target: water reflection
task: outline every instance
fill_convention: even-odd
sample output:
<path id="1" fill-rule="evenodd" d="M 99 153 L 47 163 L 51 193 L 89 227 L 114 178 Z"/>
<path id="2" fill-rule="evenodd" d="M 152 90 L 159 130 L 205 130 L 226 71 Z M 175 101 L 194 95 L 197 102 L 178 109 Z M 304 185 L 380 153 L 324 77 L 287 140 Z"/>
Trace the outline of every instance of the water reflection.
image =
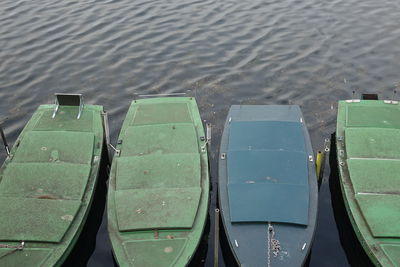
<path id="1" fill-rule="evenodd" d="M 105 143 L 103 150 L 98 179 L 92 204 L 88 215 L 87 220 L 77 241 L 69 256 L 64 263 L 63 266 L 86 266 L 96 247 L 96 238 L 102 219 L 105 208 L 107 189 L 108 171 L 110 164 Z"/>
<path id="2" fill-rule="evenodd" d="M 332 200 L 332 204 L 334 212 L 335 219 L 339 233 L 340 241 L 349 262 L 353 266 L 363 266 L 367 267 L 369 266 L 373 266 L 367 255 L 363 249 L 356 235 L 352 226 L 346 210 L 340 184 L 338 168 L 336 156 L 336 146 L 334 141 L 331 148 L 331 155 L 329 161 L 331 167 L 331 171 L 329 179 Z M 335 140 L 335 134 L 332 135 L 332 140 Z"/>

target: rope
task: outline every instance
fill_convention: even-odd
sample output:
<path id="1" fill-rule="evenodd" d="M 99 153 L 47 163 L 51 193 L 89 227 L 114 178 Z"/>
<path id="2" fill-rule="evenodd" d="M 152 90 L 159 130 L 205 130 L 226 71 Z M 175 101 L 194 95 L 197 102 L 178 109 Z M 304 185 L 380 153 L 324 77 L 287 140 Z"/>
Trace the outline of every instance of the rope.
<path id="1" fill-rule="evenodd" d="M 273 228 L 270 222 L 268 223 L 267 240 L 267 266 L 269 267 L 271 266 L 270 257 L 270 253 L 271 239 L 270 235 L 272 231 L 273 233 Z"/>
<path id="2" fill-rule="evenodd" d="M 271 265 L 271 256 L 270 254 L 272 249 L 272 253 L 274 254 L 274 258 L 278 256 L 281 249 L 280 243 L 279 240 L 275 239 L 275 234 L 274 229 L 271 223 L 272 222 L 268 222 L 267 240 L 268 256 L 267 261 L 268 267 L 272 266 Z"/>

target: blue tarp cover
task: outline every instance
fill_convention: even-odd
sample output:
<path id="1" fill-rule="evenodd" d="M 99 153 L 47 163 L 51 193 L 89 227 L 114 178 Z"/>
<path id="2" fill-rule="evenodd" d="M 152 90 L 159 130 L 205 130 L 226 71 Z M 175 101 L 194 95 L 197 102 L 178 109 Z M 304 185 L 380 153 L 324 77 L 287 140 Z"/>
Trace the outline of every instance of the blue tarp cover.
<path id="1" fill-rule="evenodd" d="M 305 151 L 305 144 L 302 124 L 296 122 L 274 121 L 232 121 L 230 130 L 227 160 L 228 166 L 228 192 L 231 222 L 280 222 L 307 225 L 308 221 L 309 194 L 308 177 L 308 156 Z"/>
<path id="2" fill-rule="evenodd" d="M 228 149 L 229 151 L 238 150 L 284 150 L 305 152 L 305 147 L 304 136 L 301 124 L 296 122 L 272 121 L 235 121 L 231 123 Z"/>

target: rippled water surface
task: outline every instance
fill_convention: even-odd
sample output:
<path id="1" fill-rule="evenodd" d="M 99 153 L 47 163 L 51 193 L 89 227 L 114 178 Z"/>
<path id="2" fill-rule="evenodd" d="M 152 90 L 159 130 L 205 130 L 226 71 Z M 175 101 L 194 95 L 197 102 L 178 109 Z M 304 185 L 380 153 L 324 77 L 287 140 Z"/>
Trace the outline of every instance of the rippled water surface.
<path id="1" fill-rule="evenodd" d="M 315 150 L 322 148 L 324 139 L 335 131 L 337 100 L 350 98 L 354 89 L 357 96 L 361 93 L 376 92 L 383 98 L 390 98 L 400 79 L 400 2 L 396 0 L 281 0 L 277 1 L 259 0 L 166 0 L 64 1 L 44 0 L 30 1 L 1 0 L 0 8 L 0 121 L 5 121 L 6 131 L 10 144 L 14 141 L 39 104 L 52 102 L 54 92 L 82 92 L 87 103 L 104 105 L 110 116 L 110 134 L 114 144 L 130 102 L 135 94 L 173 93 L 184 92 L 190 95 L 196 95 L 202 117 L 214 125 L 211 158 L 212 178 L 213 182 L 208 243 L 202 246 L 203 254 L 195 265 L 213 266 L 213 234 L 217 164 L 216 158 L 222 128 L 229 106 L 233 104 L 301 104 Z M 336 167 L 333 160 L 327 166 L 320 192 L 318 227 L 310 259 L 309 266 L 337 266 L 360 265 L 360 258 L 352 249 L 358 245 L 348 228 L 348 222 L 338 195 Z M 86 240 L 94 250 L 89 249 L 88 266 L 109 266 L 114 264 L 106 230 L 106 221 L 104 216 L 95 240 Z M 99 219 L 89 227 L 96 234 L 104 207 L 104 192 L 100 191 Z M 220 266 L 224 266 L 222 255 L 220 255 Z"/>

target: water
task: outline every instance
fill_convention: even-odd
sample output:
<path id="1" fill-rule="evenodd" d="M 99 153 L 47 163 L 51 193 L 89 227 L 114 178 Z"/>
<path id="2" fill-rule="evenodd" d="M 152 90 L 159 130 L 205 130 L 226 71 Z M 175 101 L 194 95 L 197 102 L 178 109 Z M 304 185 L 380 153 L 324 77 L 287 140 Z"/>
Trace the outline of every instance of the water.
<path id="1" fill-rule="evenodd" d="M 211 156 L 212 193 L 210 226 L 213 230 L 213 211 L 216 204 L 215 198 L 218 148 L 223 123 L 230 104 L 301 104 L 315 151 L 322 148 L 324 139 L 335 131 L 337 100 L 350 98 L 354 89 L 357 97 L 361 93 L 379 93 L 381 98 L 390 98 L 399 81 L 400 59 L 400 2 L 393 0 L 302 0 L 205 0 L 201 1 L 191 0 L 119 0 L 41 1 L 1 0 L 0 8 L 0 121 L 5 120 L 6 134 L 12 144 L 38 105 L 52 102 L 54 92 L 83 92 L 87 103 L 104 105 L 109 114 L 111 140 L 115 144 L 119 130 L 130 102 L 135 94 L 172 93 L 184 92 L 197 97 L 202 117 L 214 125 Z M 309 266 L 344 266 L 361 264 L 357 253 L 354 258 L 353 248 L 358 244 L 351 237 L 352 232 L 346 230 L 346 214 L 340 212 L 340 193 L 335 185 L 335 165 L 332 159 L 332 167 L 327 166 L 320 192 L 318 227 L 310 259 Z M 89 249 L 88 266 L 113 266 L 113 262 L 106 230 L 105 216 L 99 227 L 104 205 L 104 191 L 100 190 L 99 219 L 91 224 L 93 238 L 86 241 L 95 251 Z M 202 246 L 204 263 L 196 262 L 197 265 L 213 266 L 213 234 L 210 230 L 208 246 Z M 95 244 L 93 239 L 99 226 Z M 219 265 L 224 266 L 221 255 Z M 3 150 L 0 156 L 4 159 Z"/>

